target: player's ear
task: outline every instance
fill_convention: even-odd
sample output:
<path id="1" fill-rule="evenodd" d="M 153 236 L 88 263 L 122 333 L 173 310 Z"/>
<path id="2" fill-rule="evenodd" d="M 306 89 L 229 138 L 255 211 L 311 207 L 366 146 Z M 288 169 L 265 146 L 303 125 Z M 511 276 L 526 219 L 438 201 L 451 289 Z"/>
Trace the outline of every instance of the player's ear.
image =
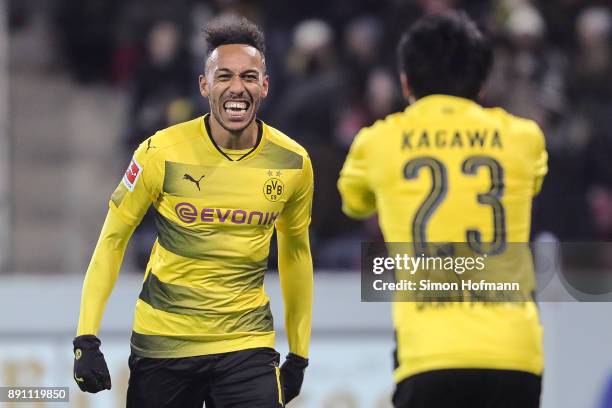
<path id="1" fill-rule="evenodd" d="M 406 101 L 411 102 L 411 93 L 410 88 L 406 74 L 402 71 L 400 74 L 400 79 L 402 91 L 402 94 Z"/>
<path id="2" fill-rule="evenodd" d="M 198 79 L 199 81 L 199 87 L 201 95 L 206 98 L 209 96 L 209 88 L 208 83 L 206 77 L 206 75 L 202 74 L 200 74 Z"/>
<path id="3" fill-rule="evenodd" d="M 263 76 L 263 80 L 261 97 L 264 98 L 267 96 L 269 87 L 269 78 L 267 74 L 264 74 Z"/>

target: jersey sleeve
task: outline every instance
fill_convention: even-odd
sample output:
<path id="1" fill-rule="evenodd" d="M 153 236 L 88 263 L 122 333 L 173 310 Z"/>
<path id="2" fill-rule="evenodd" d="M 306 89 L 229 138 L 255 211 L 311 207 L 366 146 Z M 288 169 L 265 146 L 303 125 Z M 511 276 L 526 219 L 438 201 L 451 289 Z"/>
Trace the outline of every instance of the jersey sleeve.
<path id="1" fill-rule="evenodd" d="M 287 235 L 279 230 L 277 235 L 278 251 L 278 268 L 285 312 L 285 325 L 290 352 L 306 358 L 308 357 L 311 331 L 313 295 L 313 270 L 312 259 L 310 250 L 308 228 L 295 235 Z"/>
<path id="2" fill-rule="evenodd" d="M 540 192 L 541 188 L 544 178 L 548 171 L 548 155 L 545 144 L 545 139 L 542 130 L 534 123 L 535 128 L 536 138 L 535 165 L 535 169 L 534 174 L 535 177 L 534 182 L 534 195 L 536 195 Z"/>
<path id="3" fill-rule="evenodd" d="M 297 235 L 308 229 L 311 219 L 311 214 L 314 185 L 312 164 L 309 157 L 305 155 L 303 166 L 296 187 L 291 197 L 284 207 L 275 224 L 277 230 L 289 235 Z"/>
<path id="4" fill-rule="evenodd" d="M 159 195 L 162 189 L 162 183 L 164 170 L 160 161 L 156 156 L 158 150 L 149 150 L 150 139 L 146 139 L 136 150 L 122 179 L 112 195 L 109 204 L 110 209 L 127 224 L 133 226 L 138 225 L 151 204 L 156 202 Z"/>
<path id="5" fill-rule="evenodd" d="M 97 335 L 106 303 L 116 282 L 128 242 L 135 228 L 127 224 L 113 212 L 109 210 L 88 268 L 82 290 L 77 336 L 88 334 Z"/>
<path id="6" fill-rule="evenodd" d="M 369 186 L 367 178 L 367 164 L 365 140 L 365 136 L 363 129 L 355 138 L 352 144 L 348 155 L 339 176 L 338 187 L 342 200 L 342 209 L 345 214 L 353 218 L 366 218 L 371 215 L 376 211 L 376 204 L 374 192 Z"/>

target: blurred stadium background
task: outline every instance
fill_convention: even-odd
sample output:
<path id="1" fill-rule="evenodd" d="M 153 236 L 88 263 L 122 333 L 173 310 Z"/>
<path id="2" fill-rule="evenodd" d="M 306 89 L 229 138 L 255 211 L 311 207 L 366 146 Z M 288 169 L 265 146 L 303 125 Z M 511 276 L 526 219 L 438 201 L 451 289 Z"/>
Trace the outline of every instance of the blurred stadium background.
<path id="1" fill-rule="evenodd" d="M 204 46 L 199 29 L 213 16 L 234 11 L 259 23 L 266 33 L 271 91 L 259 117 L 301 142 L 310 152 L 315 169 L 316 189 L 311 235 L 317 276 L 312 356 L 303 396 L 292 407 L 390 407 L 392 331 L 388 305 L 359 303 L 359 242 L 381 239 L 374 219 L 359 224 L 342 216 L 335 183 L 350 142 L 358 129 L 402 107 L 394 59 L 395 45 L 402 29 L 422 15 L 456 7 L 464 8 L 494 40 L 496 63 L 483 99 L 484 105 L 500 105 L 513 113 L 537 120 L 545 131 L 550 157 L 550 173 L 535 204 L 533 236 L 560 241 L 611 241 L 612 233 L 612 9 L 608 1 L 566 0 L 312 0 L 303 2 L 208 0 L 0 0 L 0 362 L 0 386 L 53 385 L 71 387 L 73 407 L 122 407 L 127 381 L 128 342 L 134 301 L 138 294 L 142 267 L 154 238 L 152 223 L 145 221 L 132 240 L 121 277 L 108 306 L 101 335 L 114 380 L 113 390 L 93 398 L 77 391 L 71 377 L 71 341 L 76 327 L 81 282 L 106 211 L 108 198 L 121 177 L 134 147 L 156 130 L 201 114 L 209 108 L 198 92 L 196 77 L 202 71 Z M 543 408 L 612 408 L 612 329 L 610 304 L 542 303 L 547 365 L 544 386 Z M 274 272 L 267 279 L 283 354 L 282 306 Z"/>

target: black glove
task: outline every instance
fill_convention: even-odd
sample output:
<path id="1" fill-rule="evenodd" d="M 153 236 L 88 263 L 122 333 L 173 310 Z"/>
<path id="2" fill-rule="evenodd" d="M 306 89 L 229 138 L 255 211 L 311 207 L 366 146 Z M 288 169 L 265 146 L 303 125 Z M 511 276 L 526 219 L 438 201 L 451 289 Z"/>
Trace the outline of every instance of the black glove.
<path id="1" fill-rule="evenodd" d="M 105 389 L 111 390 L 111 381 L 109 372 L 103 355 L 100 349 L 101 342 L 95 335 L 83 335 L 77 337 L 73 340 L 74 350 L 74 378 L 81 390 L 92 393 L 96 393 Z"/>
<path id="2" fill-rule="evenodd" d="M 308 365 L 308 360 L 293 353 L 289 353 L 286 358 L 280 369 L 281 383 L 283 388 L 284 400 L 285 404 L 289 402 L 299 395 L 303 381 L 305 369 Z"/>

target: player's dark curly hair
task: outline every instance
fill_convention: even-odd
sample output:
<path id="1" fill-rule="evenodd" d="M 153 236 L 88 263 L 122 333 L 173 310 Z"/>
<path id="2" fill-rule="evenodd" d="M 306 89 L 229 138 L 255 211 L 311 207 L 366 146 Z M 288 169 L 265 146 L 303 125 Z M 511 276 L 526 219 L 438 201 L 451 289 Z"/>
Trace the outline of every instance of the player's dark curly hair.
<path id="1" fill-rule="evenodd" d="M 208 45 L 208 55 L 216 48 L 223 45 L 232 44 L 245 44 L 253 47 L 260 51 L 262 55 L 265 53 L 265 44 L 264 35 L 260 28 L 246 18 L 233 15 L 228 15 L 213 20 L 206 25 L 202 31 Z"/>
<path id="2" fill-rule="evenodd" d="M 412 92 L 417 99 L 432 94 L 446 94 L 475 100 L 492 68 L 493 54 L 490 43 L 481 33 L 474 22 L 463 12 L 452 11 L 441 14 L 423 17 L 404 33 L 398 45 L 399 70 L 405 73 Z"/>

